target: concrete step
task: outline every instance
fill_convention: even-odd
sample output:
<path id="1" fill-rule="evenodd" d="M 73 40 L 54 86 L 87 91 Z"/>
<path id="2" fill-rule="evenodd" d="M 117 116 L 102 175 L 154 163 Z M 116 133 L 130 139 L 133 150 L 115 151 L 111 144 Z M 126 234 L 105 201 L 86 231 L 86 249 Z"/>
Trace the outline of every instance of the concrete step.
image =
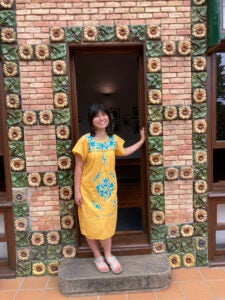
<path id="1" fill-rule="evenodd" d="M 119 274 L 116 275 L 111 272 L 107 273 L 101 273 L 97 271 L 93 263 L 93 258 L 86 258 L 64 259 L 61 262 L 58 275 L 59 281 L 59 286 L 62 293 L 66 295 L 89 295 L 105 293 L 112 293 L 126 291 L 138 291 L 143 290 L 153 291 L 165 289 L 169 286 L 171 279 L 171 269 L 166 254 L 151 254 L 149 255 L 119 256 L 118 258 L 123 267 L 123 271 Z"/>

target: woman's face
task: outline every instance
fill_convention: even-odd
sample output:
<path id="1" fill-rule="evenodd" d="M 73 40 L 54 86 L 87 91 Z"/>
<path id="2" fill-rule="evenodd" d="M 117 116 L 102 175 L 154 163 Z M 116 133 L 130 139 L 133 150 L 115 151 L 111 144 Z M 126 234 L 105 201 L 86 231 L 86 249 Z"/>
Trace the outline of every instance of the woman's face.
<path id="1" fill-rule="evenodd" d="M 95 129 L 105 129 L 109 124 L 109 118 L 107 114 L 103 112 L 99 111 L 101 112 L 98 112 L 94 118 L 93 117 L 92 123 Z"/>

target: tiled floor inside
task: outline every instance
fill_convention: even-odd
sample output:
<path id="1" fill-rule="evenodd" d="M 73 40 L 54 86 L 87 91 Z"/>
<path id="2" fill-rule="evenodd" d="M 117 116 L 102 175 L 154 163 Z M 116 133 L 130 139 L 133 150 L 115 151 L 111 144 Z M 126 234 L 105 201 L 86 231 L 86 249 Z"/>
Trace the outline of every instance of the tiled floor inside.
<path id="1" fill-rule="evenodd" d="M 70 300 L 182 300 L 225 300 L 225 268 L 214 268 L 200 267 L 202 268 L 178 269 L 172 270 L 172 280 L 170 285 L 166 290 L 153 292 L 129 292 L 113 294 L 107 294 L 91 296 L 84 296 L 80 297 L 76 296 L 66 296 L 61 293 L 58 287 L 58 280 L 57 276 L 28 277 L 11 279 L 0 279 L 0 300 L 59 300 L 63 299 Z"/>

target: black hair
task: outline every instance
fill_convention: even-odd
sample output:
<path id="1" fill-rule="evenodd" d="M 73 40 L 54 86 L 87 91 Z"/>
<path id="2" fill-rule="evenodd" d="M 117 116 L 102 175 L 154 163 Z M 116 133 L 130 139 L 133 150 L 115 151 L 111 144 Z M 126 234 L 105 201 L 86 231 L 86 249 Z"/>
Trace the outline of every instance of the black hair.
<path id="1" fill-rule="evenodd" d="M 107 115 L 109 119 L 109 124 L 106 128 L 106 132 L 108 136 L 112 136 L 113 134 L 110 125 L 110 115 L 109 111 L 104 105 L 100 104 L 92 104 L 90 107 L 88 116 L 90 128 L 90 132 L 91 136 L 95 136 L 95 134 L 96 134 L 92 123 L 95 116 L 100 112 L 101 112 Z"/>

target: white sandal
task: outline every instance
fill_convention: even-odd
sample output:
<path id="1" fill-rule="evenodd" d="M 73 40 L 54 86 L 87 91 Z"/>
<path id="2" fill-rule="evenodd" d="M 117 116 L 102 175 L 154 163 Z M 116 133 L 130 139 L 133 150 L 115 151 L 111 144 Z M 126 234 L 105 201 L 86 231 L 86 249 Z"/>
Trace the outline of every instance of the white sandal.
<path id="1" fill-rule="evenodd" d="M 106 273 L 110 271 L 108 266 L 105 261 L 103 256 L 101 256 L 99 257 L 94 259 L 94 263 L 98 271 L 102 273 Z"/>
<path id="2" fill-rule="evenodd" d="M 107 257 L 105 258 L 107 263 L 109 264 L 110 268 L 111 269 L 113 273 L 118 274 L 122 272 L 122 267 L 119 262 L 116 258 L 115 256 L 110 256 L 112 257 Z M 119 265 L 119 269 L 117 271 L 117 269 Z"/>

